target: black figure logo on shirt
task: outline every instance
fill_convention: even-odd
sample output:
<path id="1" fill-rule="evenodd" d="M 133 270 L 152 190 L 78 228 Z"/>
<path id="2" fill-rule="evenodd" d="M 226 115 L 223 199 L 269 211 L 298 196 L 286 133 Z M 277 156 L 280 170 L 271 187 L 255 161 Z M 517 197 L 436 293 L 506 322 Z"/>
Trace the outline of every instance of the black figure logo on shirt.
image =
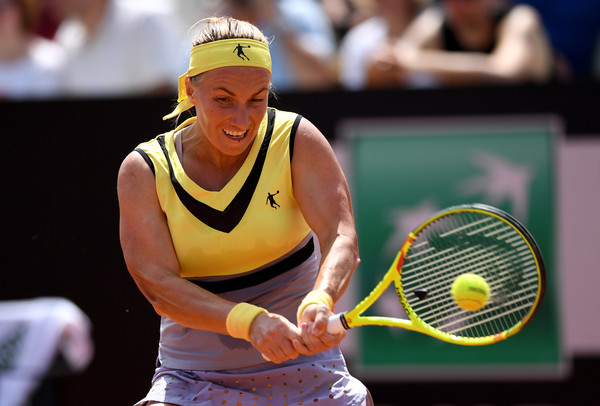
<path id="1" fill-rule="evenodd" d="M 266 204 L 269 203 L 272 208 L 276 209 L 280 207 L 280 205 L 275 201 L 274 196 L 278 194 L 280 190 L 276 190 L 278 191 L 274 194 L 272 194 L 268 193 Z"/>
<path id="2" fill-rule="evenodd" d="M 245 59 L 249 61 L 250 60 L 245 53 L 244 54 L 243 48 L 248 48 L 252 47 L 250 45 L 246 46 L 241 46 L 243 45 L 239 44 L 234 48 L 233 52 L 236 52 L 237 50 L 237 55 L 241 60 Z"/>

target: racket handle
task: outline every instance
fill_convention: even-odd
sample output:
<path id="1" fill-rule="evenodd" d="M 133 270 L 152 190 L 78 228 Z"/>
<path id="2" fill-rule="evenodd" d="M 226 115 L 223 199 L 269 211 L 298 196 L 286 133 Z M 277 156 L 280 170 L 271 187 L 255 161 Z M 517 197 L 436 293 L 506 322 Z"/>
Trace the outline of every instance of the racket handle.
<path id="1" fill-rule="evenodd" d="M 337 315 L 333 315 L 329 317 L 327 329 L 328 332 L 334 334 L 338 334 L 346 330 L 348 328 L 344 327 L 348 324 L 345 323 L 344 314 L 339 314 Z"/>

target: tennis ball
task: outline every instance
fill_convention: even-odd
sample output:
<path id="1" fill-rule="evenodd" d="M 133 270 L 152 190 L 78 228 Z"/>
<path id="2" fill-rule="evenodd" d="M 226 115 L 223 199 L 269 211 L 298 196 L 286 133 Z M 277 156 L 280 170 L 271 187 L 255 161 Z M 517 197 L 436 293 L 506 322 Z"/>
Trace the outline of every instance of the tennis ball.
<path id="1" fill-rule="evenodd" d="M 469 311 L 477 311 L 484 307 L 489 299 L 490 295 L 490 288 L 487 282 L 481 276 L 471 273 L 465 273 L 456 278 L 452 285 L 451 292 L 456 304 L 463 309 Z"/>

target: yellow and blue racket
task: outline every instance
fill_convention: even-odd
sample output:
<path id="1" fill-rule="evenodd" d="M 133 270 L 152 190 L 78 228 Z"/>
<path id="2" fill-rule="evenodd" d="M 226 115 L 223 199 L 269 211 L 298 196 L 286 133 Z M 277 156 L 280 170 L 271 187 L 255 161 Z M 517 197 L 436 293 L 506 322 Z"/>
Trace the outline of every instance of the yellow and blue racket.
<path id="1" fill-rule="evenodd" d="M 535 241 L 526 228 L 510 215 L 496 208 L 480 204 L 449 207 L 433 216 L 411 232 L 398 253 L 395 260 L 381 281 L 370 294 L 353 309 L 345 313 L 331 316 L 327 330 L 334 333 L 358 326 L 375 325 L 398 327 L 426 334 L 447 342 L 463 345 L 486 345 L 507 339 L 522 330 L 533 318 L 541 304 L 545 289 L 545 270 L 541 253 Z M 467 311 L 457 305 L 452 294 L 452 286 L 457 277 L 464 274 L 474 274 L 483 278 L 489 287 L 489 298 L 483 307 L 474 311 Z M 362 315 L 381 295 L 392 282 L 407 318 Z"/>

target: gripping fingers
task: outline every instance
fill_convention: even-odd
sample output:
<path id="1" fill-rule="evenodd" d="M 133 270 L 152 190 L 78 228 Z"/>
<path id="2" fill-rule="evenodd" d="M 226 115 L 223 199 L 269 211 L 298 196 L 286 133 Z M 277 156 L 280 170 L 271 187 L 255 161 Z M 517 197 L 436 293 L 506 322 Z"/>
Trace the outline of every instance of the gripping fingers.
<path id="1" fill-rule="evenodd" d="M 282 316 L 271 313 L 267 314 L 258 316 L 252 325 L 250 334 L 251 342 L 256 349 L 261 352 L 264 358 L 275 363 L 280 363 L 287 360 L 297 358 L 299 354 L 292 341 L 300 339 L 300 335 L 298 329 L 286 319 Z"/>
<path id="2" fill-rule="evenodd" d="M 285 346 L 288 348 L 277 347 L 273 348 L 273 347 L 266 348 L 262 354 L 263 358 L 268 361 L 278 364 L 288 360 L 297 358 L 299 354 L 294 348 L 293 344 L 289 341 L 289 346 Z"/>
<path id="3" fill-rule="evenodd" d="M 311 333 L 317 336 L 321 336 L 322 334 L 326 332 L 330 314 L 331 316 L 331 311 L 325 307 L 321 306 L 317 312 L 313 324 Z"/>
<path id="4" fill-rule="evenodd" d="M 265 350 L 266 358 L 271 361 L 275 363 L 280 363 L 288 360 L 297 358 L 299 354 L 297 350 L 294 347 L 292 340 L 287 338 L 283 338 L 273 342 L 268 342 Z"/>
<path id="5" fill-rule="evenodd" d="M 326 331 L 322 331 L 319 335 L 314 335 L 315 327 L 310 323 L 303 323 L 301 327 L 302 342 L 309 351 L 309 353 L 302 352 L 297 346 L 296 349 L 303 354 L 310 355 L 318 353 L 334 347 L 340 344 L 346 334 L 345 330 L 337 334 L 332 334 Z"/>

